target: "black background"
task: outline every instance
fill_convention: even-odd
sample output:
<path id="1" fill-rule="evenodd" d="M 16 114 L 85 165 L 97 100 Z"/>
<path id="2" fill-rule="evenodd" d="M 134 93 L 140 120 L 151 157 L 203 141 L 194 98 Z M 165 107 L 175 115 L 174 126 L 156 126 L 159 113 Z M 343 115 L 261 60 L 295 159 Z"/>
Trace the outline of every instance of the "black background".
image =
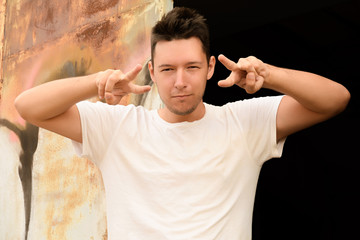
<path id="1" fill-rule="evenodd" d="M 322 75 L 342 84 L 350 91 L 352 98 L 346 110 L 341 114 L 330 120 L 289 136 L 286 142 L 282 158 L 270 160 L 264 164 L 259 179 L 254 208 L 253 227 L 253 240 L 276 239 L 327 239 L 360 239 L 358 227 L 360 223 L 360 217 L 358 209 L 359 202 L 359 160 L 360 108 L 359 99 L 360 77 L 360 0 L 354 0 L 260 0 L 229 0 L 217 1 L 195 0 L 175 0 L 173 5 L 195 8 L 207 18 L 210 30 L 212 55 L 217 56 L 221 53 L 235 61 L 242 57 L 253 55 L 265 62 L 278 66 L 313 72 Z M 217 81 L 226 78 L 229 72 L 217 61 L 214 77 L 209 81 L 205 92 L 204 101 L 216 105 L 221 105 L 227 102 L 248 98 L 279 94 L 268 90 L 263 90 L 253 95 L 249 95 L 238 86 L 224 89 L 217 87 Z"/>

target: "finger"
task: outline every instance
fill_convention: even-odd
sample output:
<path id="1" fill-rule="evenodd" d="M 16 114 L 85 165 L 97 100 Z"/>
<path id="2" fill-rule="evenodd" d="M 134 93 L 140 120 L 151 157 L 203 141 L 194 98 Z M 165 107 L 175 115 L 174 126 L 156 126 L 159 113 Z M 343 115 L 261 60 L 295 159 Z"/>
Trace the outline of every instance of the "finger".
<path id="1" fill-rule="evenodd" d="M 112 93 L 108 92 L 105 93 L 105 97 L 106 103 L 107 103 L 111 105 L 115 105 L 118 104 L 124 95 L 116 95 Z"/>
<path id="2" fill-rule="evenodd" d="M 249 61 L 248 58 L 240 58 L 237 64 L 238 68 L 243 71 L 246 71 L 247 73 L 252 72 L 256 72 L 255 68 L 252 62 Z"/>
<path id="3" fill-rule="evenodd" d="M 121 80 L 122 78 L 123 80 L 125 75 L 119 70 L 117 70 L 113 72 L 108 78 L 105 85 L 105 94 L 107 93 L 111 93 L 113 91 L 115 84 Z"/>
<path id="4" fill-rule="evenodd" d="M 246 91 L 247 93 L 252 94 L 258 91 L 263 87 L 264 79 L 262 76 L 256 75 L 256 73 L 252 72 L 253 73 L 249 73 L 246 78 L 246 83 L 244 87 L 243 87 Z"/>
<path id="5" fill-rule="evenodd" d="M 233 77 L 229 76 L 229 77 L 223 80 L 221 80 L 218 82 L 218 86 L 225 88 L 233 86 L 235 84 L 234 79 Z"/>
<path id="6" fill-rule="evenodd" d="M 264 76 L 262 77 L 266 76 L 267 72 L 267 69 L 265 64 L 259 59 L 253 56 L 250 56 L 247 58 L 248 60 L 253 66 L 257 75 Z"/>
<path id="7" fill-rule="evenodd" d="M 254 72 L 249 72 L 246 76 L 246 83 L 244 87 L 244 89 L 245 89 L 247 93 L 251 94 L 256 92 L 257 91 L 255 85 L 255 79 L 256 77 Z"/>
<path id="8" fill-rule="evenodd" d="M 104 97 L 106 101 L 106 103 L 111 104 L 113 103 L 114 99 L 113 100 L 114 97 L 112 93 L 108 92 L 107 91 L 104 95 Z"/>
<path id="9" fill-rule="evenodd" d="M 100 99 L 104 99 L 104 94 L 106 82 L 109 76 L 112 74 L 113 70 L 109 69 L 108 70 L 99 72 L 97 76 L 96 82 L 98 89 L 98 95 Z"/>
<path id="10" fill-rule="evenodd" d="M 256 83 L 261 83 L 262 85 L 264 81 L 264 77 L 260 75 L 256 76 Z"/>
<path id="11" fill-rule="evenodd" d="M 134 68 L 125 74 L 125 78 L 129 81 L 130 81 L 134 80 L 139 73 L 142 69 L 142 66 L 139 64 L 137 64 Z"/>
<path id="12" fill-rule="evenodd" d="M 236 70 L 238 67 L 238 65 L 233 61 L 229 59 L 222 54 L 220 54 L 218 58 L 221 63 L 229 70 L 232 71 Z"/>
<path id="13" fill-rule="evenodd" d="M 265 78 L 261 76 L 256 76 L 255 85 L 256 89 L 258 90 L 262 88 L 263 88 Z"/>
<path id="14" fill-rule="evenodd" d="M 132 93 L 137 94 L 142 94 L 147 92 L 151 90 L 151 86 L 148 85 L 142 86 L 134 84 L 130 84 L 129 87 L 130 85 L 130 89 Z"/>

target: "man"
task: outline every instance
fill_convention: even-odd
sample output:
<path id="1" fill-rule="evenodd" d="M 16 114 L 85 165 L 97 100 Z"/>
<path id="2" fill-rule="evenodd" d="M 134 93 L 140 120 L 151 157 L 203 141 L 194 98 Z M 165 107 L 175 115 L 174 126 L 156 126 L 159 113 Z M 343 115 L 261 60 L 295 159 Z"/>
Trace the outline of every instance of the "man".
<path id="1" fill-rule="evenodd" d="M 100 168 L 104 181 L 106 195 L 109 239 L 251 239 L 252 214 L 257 181 L 262 164 L 268 159 L 281 156 L 283 144 L 288 135 L 332 117 L 344 110 L 351 95 L 342 85 L 315 74 L 271 66 L 254 57 L 241 58 L 236 63 L 222 55 L 217 59 L 231 71 L 228 78 L 219 82 L 220 87 L 239 86 L 251 94 L 262 88 L 274 89 L 286 96 L 259 98 L 231 103 L 218 107 L 204 103 L 202 99 L 206 83 L 213 75 L 216 59 L 210 55 L 208 30 L 203 17 L 192 10 L 184 8 L 175 8 L 153 27 L 152 38 L 152 58 L 148 65 L 151 77 L 158 89 L 165 108 L 149 111 L 141 107 L 116 105 L 124 95 L 131 93 L 141 94 L 150 90 L 150 86 L 139 86 L 131 83 L 142 68 L 140 64 L 126 74 L 118 70 L 108 70 L 87 76 L 59 80 L 44 84 L 22 93 L 15 101 L 16 108 L 24 119 L 36 125 L 58 133 L 73 140 L 77 150 L 90 159 Z M 108 103 L 93 103 L 82 101 L 97 95 Z"/>

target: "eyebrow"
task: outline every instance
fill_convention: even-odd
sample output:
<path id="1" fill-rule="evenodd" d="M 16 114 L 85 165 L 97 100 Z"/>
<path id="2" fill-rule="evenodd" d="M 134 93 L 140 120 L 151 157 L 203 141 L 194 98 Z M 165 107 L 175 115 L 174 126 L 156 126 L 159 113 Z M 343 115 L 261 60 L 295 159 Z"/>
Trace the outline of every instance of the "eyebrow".
<path id="1" fill-rule="evenodd" d="M 195 65 L 193 64 L 197 65 L 198 64 L 200 65 L 204 62 L 196 61 L 191 61 L 193 62 L 189 62 L 184 65 Z M 162 64 L 158 66 L 158 68 L 171 67 L 175 66 L 174 65 L 168 64 Z"/>
<path id="2" fill-rule="evenodd" d="M 160 68 L 166 67 L 170 67 L 174 65 L 168 64 L 163 64 L 158 66 Z"/>

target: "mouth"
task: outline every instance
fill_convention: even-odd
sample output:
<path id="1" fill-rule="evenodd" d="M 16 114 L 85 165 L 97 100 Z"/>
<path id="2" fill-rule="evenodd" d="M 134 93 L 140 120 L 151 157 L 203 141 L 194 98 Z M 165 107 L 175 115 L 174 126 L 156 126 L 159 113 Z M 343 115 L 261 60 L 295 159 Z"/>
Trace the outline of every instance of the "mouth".
<path id="1" fill-rule="evenodd" d="M 186 99 L 186 98 L 191 96 L 191 94 L 182 94 L 180 95 L 176 95 L 171 98 L 180 99 L 181 100 Z"/>

